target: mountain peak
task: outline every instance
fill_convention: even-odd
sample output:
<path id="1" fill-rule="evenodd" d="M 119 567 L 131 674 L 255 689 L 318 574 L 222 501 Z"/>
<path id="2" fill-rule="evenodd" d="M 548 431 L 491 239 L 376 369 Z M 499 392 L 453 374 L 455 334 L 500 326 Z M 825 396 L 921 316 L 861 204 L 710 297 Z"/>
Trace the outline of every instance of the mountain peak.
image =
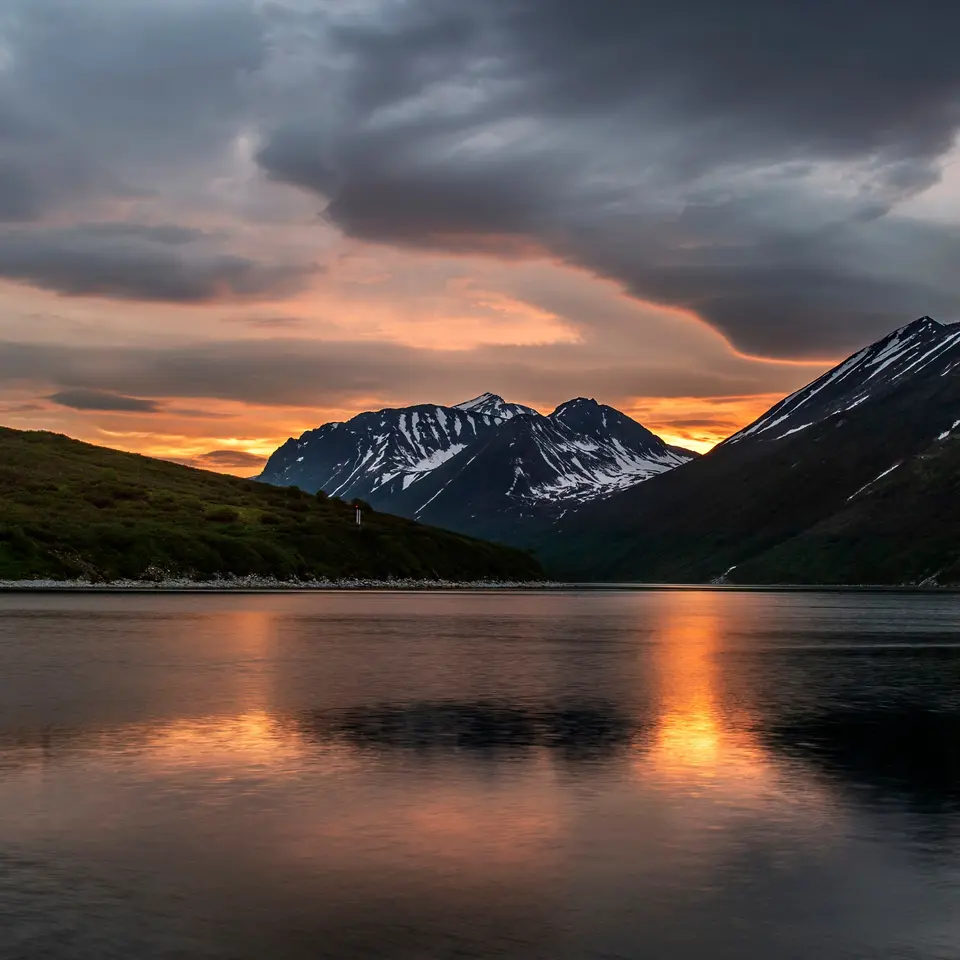
<path id="1" fill-rule="evenodd" d="M 492 402 L 503 403 L 504 399 L 498 395 L 490 392 L 486 392 L 474 398 L 454 405 L 457 408 L 467 411 L 474 409 L 476 407 Z"/>
<path id="2" fill-rule="evenodd" d="M 454 405 L 454 409 L 502 420 L 510 419 L 520 415 L 538 415 L 537 411 L 524 405 L 506 402 L 501 396 L 490 392 L 486 392 L 474 398 Z"/>
<path id="3" fill-rule="evenodd" d="M 574 409 L 579 407 L 586 408 L 596 408 L 601 406 L 594 398 L 577 397 L 561 403 L 553 412 L 556 414 L 563 410 Z"/>
<path id="4" fill-rule="evenodd" d="M 579 397 L 561 403 L 549 416 L 551 420 L 573 426 L 579 429 L 606 428 L 609 414 L 615 419 L 621 416 L 619 412 L 598 403 L 595 399 Z"/>
<path id="5" fill-rule="evenodd" d="M 781 401 L 747 427 L 726 440 L 719 446 L 730 446 L 749 437 L 773 442 L 793 435 L 837 414 L 845 414 L 921 378 L 944 376 L 960 364 L 960 328 L 942 324 L 928 316 L 922 316 L 868 345 L 810 383 Z"/>
<path id="6" fill-rule="evenodd" d="M 927 315 L 925 315 L 895 330 L 881 340 L 887 340 L 893 337 L 900 337 L 921 332 L 940 332 L 945 329 L 944 325 Z"/>

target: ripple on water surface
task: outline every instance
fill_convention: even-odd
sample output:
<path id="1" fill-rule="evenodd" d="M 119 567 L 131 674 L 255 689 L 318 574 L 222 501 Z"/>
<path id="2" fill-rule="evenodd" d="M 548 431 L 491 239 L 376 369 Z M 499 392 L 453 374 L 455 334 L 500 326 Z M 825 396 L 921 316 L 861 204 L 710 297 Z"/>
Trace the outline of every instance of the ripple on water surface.
<path id="1" fill-rule="evenodd" d="M 335 593 L 300 595 L 0 596 L 0 957 L 59 958 L 518 958 L 898 958 L 941 960 L 960 953 L 960 598 L 857 593 L 615 592 Z"/>

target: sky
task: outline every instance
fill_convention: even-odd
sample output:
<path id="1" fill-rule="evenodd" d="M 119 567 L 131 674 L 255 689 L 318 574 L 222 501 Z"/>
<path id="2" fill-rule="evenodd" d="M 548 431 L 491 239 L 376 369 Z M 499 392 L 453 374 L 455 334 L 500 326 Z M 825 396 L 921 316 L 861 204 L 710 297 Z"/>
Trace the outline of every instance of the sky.
<path id="1" fill-rule="evenodd" d="M 421 402 L 452 404 L 489 390 L 546 412 L 566 399 L 585 395 L 621 408 L 669 440 L 704 450 L 860 346 L 922 315 L 960 321 L 960 5 L 946 0 L 809 0 L 791 5 L 749 0 L 0 0 L 0 424 L 57 431 L 92 442 L 250 476 L 288 435 L 365 410 Z"/>

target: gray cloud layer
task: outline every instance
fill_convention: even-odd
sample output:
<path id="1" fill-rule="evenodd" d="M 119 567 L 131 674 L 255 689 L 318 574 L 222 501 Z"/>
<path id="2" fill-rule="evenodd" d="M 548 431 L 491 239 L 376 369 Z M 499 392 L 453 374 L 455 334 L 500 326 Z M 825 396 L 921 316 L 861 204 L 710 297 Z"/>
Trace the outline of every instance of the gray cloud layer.
<path id="1" fill-rule="evenodd" d="M 228 239 L 172 225 L 84 222 L 83 210 L 139 201 L 163 202 L 164 193 L 200 188 L 222 173 L 232 142 L 251 122 L 251 83 L 269 55 L 267 25 L 251 0 L 91 0 L 0 0 L 0 223 L 0 276 L 69 295 L 92 295 L 144 301 L 199 302 L 215 299 L 275 297 L 300 289 L 312 268 L 301 263 L 264 263 L 230 252 Z"/>
<path id="2" fill-rule="evenodd" d="M 101 390 L 93 389 L 74 388 L 60 391 L 49 397 L 50 400 L 62 406 L 81 411 L 99 411 L 149 413 L 156 412 L 161 408 L 157 401 L 109 393 Z"/>
<path id="3" fill-rule="evenodd" d="M 5 53 L 0 94 L 0 209 L 7 219 L 34 219 L 81 195 L 146 196 L 171 165 L 190 175 L 234 136 L 248 114 L 248 96 L 243 83 L 262 65 L 267 54 L 265 26 L 250 0 L 84 0 L 0 0 L 0 40 Z"/>
<path id="4" fill-rule="evenodd" d="M 0 275 L 67 295 L 94 295 L 121 299 L 176 302 L 198 302 L 229 299 L 253 299 L 296 292 L 318 268 L 308 265 L 272 265 L 216 251 L 213 238 L 202 232 L 172 225 L 149 225 L 130 223 L 93 223 L 62 227 L 29 227 L 0 229 Z"/>
<path id="5" fill-rule="evenodd" d="M 694 309 L 747 351 L 787 355 L 835 352 L 924 312 L 960 318 L 960 282 L 909 254 L 919 228 L 895 215 L 896 205 L 937 181 L 940 161 L 960 124 L 960 64 L 950 39 L 960 27 L 960 7 L 951 2 L 865 4 L 857 0 L 780 4 L 751 0 L 678 0 L 668 3 L 514 0 L 433 4 L 422 0 L 335 32 L 338 49 L 350 67 L 339 75 L 343 121 L 297 116 L 279 126 L 259 156 L 270 175 L 326 197 L 330 217 L 355 237 L 427 247 L 490 249 L 491 238 L 522 234 L 564 258 L 620 281 L 638 296 Z M 927 225 L 918 239 L 935 257 L 960 262 L 960 238 L 955 230 Z"/>
<path id="6" fill-rule="evenodd" d="M 960 59 L 954 50 L 960 7 L 950 0 L 917 0 L 913 3 L 822 0 L 780 5 L 763 0 L 443 0 L 334 4 L 313 0 L 0 0 L 0 222 L 0 275 L 62 293 L 183 302 L 282 295 L 301 286 L 310 270 L 299 263 L 261 263 L 235 253 L 219 239 L 128 223 L 122 238 L 77 212 L 92 204 L 157 199 L 169 192 L 214 190 L 241 134 L 262 143 L 257 162 L 272 179 L 311 191 L 344 232 L 363 239 L 426 248 L 514 253 L 528 242 L 621 283 L 636 296 L 695 310 L 745 351 L 791 357 L 835 354 L 921 314 L 960 319 L 960 234 L 954 226 L 910 221 L 900 211 L 902 203 L 934 183 L 960 124 Z"/>

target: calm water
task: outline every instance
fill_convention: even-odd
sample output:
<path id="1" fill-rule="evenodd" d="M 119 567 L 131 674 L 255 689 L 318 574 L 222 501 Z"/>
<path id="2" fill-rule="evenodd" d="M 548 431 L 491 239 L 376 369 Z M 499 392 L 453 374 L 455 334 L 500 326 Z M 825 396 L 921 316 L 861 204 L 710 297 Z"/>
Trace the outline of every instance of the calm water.
<path id="1" fill-rule="evenodd" d="M 960 955 L 960 597 L 690 592 L 579 594 L 345 594 L 274 596 L 0 596 L 0 958 L 331 958 L 666 958 L 957 960 Z"/>

